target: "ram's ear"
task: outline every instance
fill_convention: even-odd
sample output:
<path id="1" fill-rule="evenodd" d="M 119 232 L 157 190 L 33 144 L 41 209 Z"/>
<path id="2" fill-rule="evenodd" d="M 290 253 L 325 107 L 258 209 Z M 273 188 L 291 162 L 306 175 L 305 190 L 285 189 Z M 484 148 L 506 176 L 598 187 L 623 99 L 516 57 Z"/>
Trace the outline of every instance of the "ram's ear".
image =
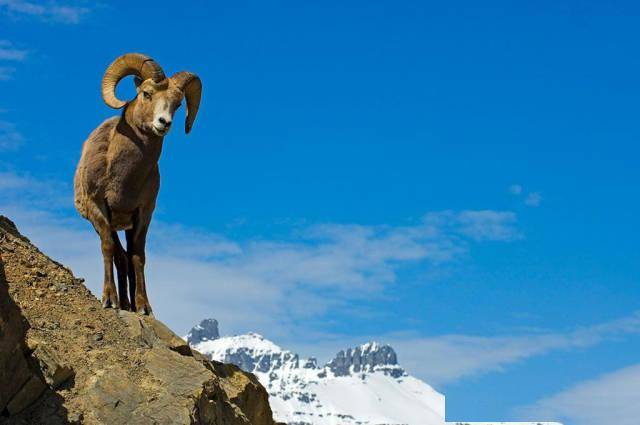
<path id="1" fill-rule="evenodd" d="M 137 88 L 142 84 L 144 80 L 141 78 L 137 76 L 134 76 L 134 83 L 136 88 Z"/>

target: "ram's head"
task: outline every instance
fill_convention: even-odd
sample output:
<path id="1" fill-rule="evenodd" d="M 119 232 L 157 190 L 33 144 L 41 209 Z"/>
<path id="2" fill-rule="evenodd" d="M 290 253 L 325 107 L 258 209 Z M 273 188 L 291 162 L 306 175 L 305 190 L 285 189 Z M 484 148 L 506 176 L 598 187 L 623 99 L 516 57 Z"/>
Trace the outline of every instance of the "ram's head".
<path id="1" fill-rule="evenodd" d="M 152 133 L 158 136 L 165 136 L 170 130 L 174 115 L 184 98 L 186 98 L 187 112 L 185 123 L 185 132 L 189 133 L 195 120 L 199 107 L 202 87 L 200 78 L 195 74 L 184 71 L 167 78 L 162 69 L 154 60 L 145 55 L 134 53 L 130 53 L 120 56 L 106 69 L 102 82 L 102 95 L 106 104 L 113 108 L 119 109 L 127 105 L 132 109 L 132 118 L 136 126 L 146 133 Z M 115 92 L 117 84 L 125 77 L 133 74 L 137 90 L 137 97 L 129 103 L 117 98 Z"/>

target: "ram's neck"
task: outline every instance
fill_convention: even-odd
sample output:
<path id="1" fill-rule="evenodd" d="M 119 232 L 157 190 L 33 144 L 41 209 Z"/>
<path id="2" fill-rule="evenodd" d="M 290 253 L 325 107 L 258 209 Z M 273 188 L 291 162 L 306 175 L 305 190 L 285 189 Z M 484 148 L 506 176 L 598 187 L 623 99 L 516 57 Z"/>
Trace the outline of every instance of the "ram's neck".
<path id="1" fill-rule="evenodd" d="M 157 185 L 158 173 L 158 162 L 161 153 L 163 139 L 159 137 L 148 137 L 126 121 L 126 114 L 122 115 L 109 138 L 109 145 L 106 157 L 105 181 L 107 185 L 105 189 L 105 195 L 110 206 L 114 211 L 127 212 L 135 210 L 143 201 L 142 196 L 148 193 L 146 187 Z"/>
<path id="2" fill-rule="evenodd" d="M 164 137 L 158 136 L 154 134 L 143 132 L 133 113 L 133 104 L 131 104 L 126 106 L 122 114 L 119 125 L 118 125 L 116 130 L 123 136 L 130 140 L 132 143 L 138 147 L 145 157 L 155 158 L 156 163 L 158 161 L 161 153 Z"/>

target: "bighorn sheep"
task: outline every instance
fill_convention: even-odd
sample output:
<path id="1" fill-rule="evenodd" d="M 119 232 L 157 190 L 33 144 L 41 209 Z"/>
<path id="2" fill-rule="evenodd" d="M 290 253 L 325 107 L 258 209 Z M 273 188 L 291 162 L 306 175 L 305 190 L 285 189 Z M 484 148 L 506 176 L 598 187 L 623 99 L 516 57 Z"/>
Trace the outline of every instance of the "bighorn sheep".
<path id="1" fill-rule="evenodd" d="M 189 134 L 199 108 L 202 87 L 199 77 L 189 72 L 179 72 L 167 79 L 162 69 L 153 59 L 141 54 L 130 53 L 118 57 L 107 69 L 102 80 L 102 96 L 107 105 L 116 109 L 124 108 L 120 116 L 108 119 L 93 131 L 84 143 L 74 180 L 74 195 L 75 207 L 82 216 L 91 222 L 100 237 L 104 266 L 103 308 L 111 307 L 151 314 L 151 309 L 147 295 L 144 272 L 146 236 L 156 202 L 160 179 L 158 163 L 162 148 L 164 136 L 169 132 L 176 109 L 180 106 L 182 99 L 186 97 L 187 107 L 185 130 Z M 132 101 L 125 102 L 116 98 L 115 89 L 120 80 L 133 74 L 138 93 Z M 125 230 L 127 247 L 126 253 L 117 235 L 117 230 Z M 115 285 L 113 271 L 114 262 L 117 270 L 118 292 Z M 127 292 L 127 278 L 129 285 L 129 296 Z"/>

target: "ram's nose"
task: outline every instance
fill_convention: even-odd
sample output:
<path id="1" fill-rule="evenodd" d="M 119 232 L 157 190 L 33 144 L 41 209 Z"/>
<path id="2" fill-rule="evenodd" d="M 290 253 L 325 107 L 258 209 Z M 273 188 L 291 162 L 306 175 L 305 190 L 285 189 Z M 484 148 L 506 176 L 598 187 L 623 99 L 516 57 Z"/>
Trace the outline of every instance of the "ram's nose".
<path id="1" fill-rule="evenodd" d="M 159 117 L 158 120 L 158 121 L 163 127 L 168 128 L 171 126 L 172 122 L 172 121 L 167 119 L 163 117 Z"/>

